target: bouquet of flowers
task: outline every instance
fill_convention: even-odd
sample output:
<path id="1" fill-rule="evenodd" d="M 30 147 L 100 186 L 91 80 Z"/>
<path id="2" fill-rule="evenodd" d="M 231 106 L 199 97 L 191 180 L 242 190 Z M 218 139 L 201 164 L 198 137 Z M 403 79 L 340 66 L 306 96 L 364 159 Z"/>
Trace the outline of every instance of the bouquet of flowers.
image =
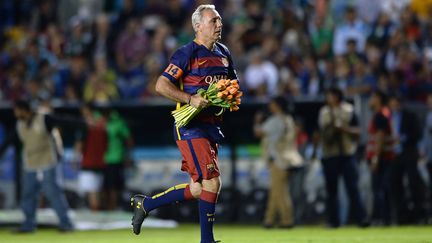
<path id="1" fill-rule="evenodd" d="M 231 111 L 235 111 L 239 110 L 239 106 L 241 102 L 241 97 L 243 94 L 239 89 L 239 85 L 237 80 L 222 79 L 217 82 L 213 82 L 209 85 L 208 90 L 200 89 L 196 92 L 208 100 L 210 105 L 221 107 L 221 111 L 216 114 L 218 116 L 224 113 L 227 108 Z M 181 127 L 186 126 L 203 108 L 196 108 L 188 104 L 187 104 L 171 112 L 174 117 L 176 126 Z"/>

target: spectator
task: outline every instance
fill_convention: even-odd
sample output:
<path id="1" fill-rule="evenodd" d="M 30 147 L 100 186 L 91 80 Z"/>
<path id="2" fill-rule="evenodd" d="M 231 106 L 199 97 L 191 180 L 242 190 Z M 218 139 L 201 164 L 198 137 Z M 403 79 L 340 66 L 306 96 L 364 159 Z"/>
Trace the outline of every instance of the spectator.
<path id="1" fill-rule="evenodd" d="M 95 28 L 92 40 L 90 44 L 90 48 L 92 52 L 91 58 L 94 59 L 97 57 L 105 57 L 108 62 L 115 60 L 115 49 L 114 47 L 115 43 L 115 39 L 113 31 L 111 28 L 110 21 L 109 17 L 105 14 L 101 14 L 97 16 L 95 24 Z"/>
<path id="2" fill-rule="evenodd" d="M 118 96 L 117 87 L 115 86 L 116 76 L 115 72 L 108 68 L 105 57 L 104 56 L 100 56 L 95 58 L 95 71 L 89 77 L 84 86 L 84 93 L 83 98 L 85 102 L 105 103 L 112 100 L 116 99 Z"/>
<path id="3" fill-rule="evenodd" d="M 71 57 L 82 56 L 89 58 L 90 50 L 90 46 L 92 37 L 90 33 L 85 31 L 84 21 L 78 16 L 74 16 L 70 21 L 70 25 L 71 31 L 70 35 L 66 40 L 64 50 L 66 55 Z"/>
<path id="4" fill-rule="evenodd" d="M 406 194 L 409 194 L 414 204 L 413 213 L 415 223 L 426 222 L 425 194 L 426 190 L 417 167 L 419 158 L 418 144 L 421 137 L 421 133 L 420 124 L 416 115 L 405 108 L 401 97 L 395 95 L 390 97 L 389 101 L 389 105 L 392 115 L 393 133 L 395 137 L 395 150 L 396 156 L 392 170 L 392 175 L 393 194 L 395 199 L 396 213 L 396 217 L 397 223 L 405 223 L 409 222 L 408 214 L 410 214 L 406 198 Z M 404 176 L 407 175 L 409 185 L 407 193 L 404 187 Z"/>
<path id="5" fill-rule="evenodd" d="M 38 196 L 41 188 L 59 218 L 59 230 L 65 232 L 73 230 L 73 226 L 67 214 L 68 208 L 67 202 L 61 189 L 57 183 L 57 174 L 56 170 L 58 162 L 57 149 L 55 142 L 55 138 L 52 133 L 55 127 L 56 119 L 49 115 L 34 113 L 28 102 L 21 100 L 16 102 L 14 109 L 15 116 L 18 120 L 16 130 L 10 138 L 0 146 L 0 156 L 11 142 L 20 141 L 23 145 L 24 174 L 22 178 L 22 187 L 21 204 L 25 219 L 20 228 L 18 228 L 17 233 L 26 233 L 33 232 L 36 228 L 36 211 L 38 203 Z M 42 179 L 39 179 L 40 175 L 42 175 Z"/>
<path id="6" fill-rule="evenodd" d="M 64 35 L 57 24 L 53 23 L 51 23 L 47 28 L 45 32 L 41 34 L 40 38 L 42 39 L 41 41 L 44 49 L 49 52 L 53 54 L 57 59 L 56 61 L 58 62 L 58 59 L 63 58 L 64 55 L 65 39 Z M 52 64 L 54 63 L 49 63 Z"/>
<path id="7" fill-rule="evenodd" d="M 322 89 L 321 76 L 317 67 L 316 68 L 316 64 L 311 56 L 306 56 L 303 61 L 301 66 L 298 75 L 300 82 L 302 93 L 305 96 L 310 96 L 312 97 L 318 95 Z"/>
<path id="8" fill-rule="evenodd" d="M 46 93 L 46 97 L 52 97 L 55 93 L 55 84 L 60 82 L 60 77 L 58 73 L 53 66 L 51 66 L 47 60 L 42 60 L 39 64 L 38 71 L 39 71 L 37 76 L 36 79 L 40 85 L 44 93 Z"/>
<path id="9" fill-rule="evenodd" d="M 356 151 L 357 141 L 360 131 L 357 118 L 354 112 L 354 107 L 350 104 L 344 101 L 342 91 L 336 88 L 330 88 L 326 94 L 326 105 L 322 107 L 319 113 L 319 124 L 321 132 L 322 142 L 322 163 L 326 183 L 327 197 L 327 210 L 329 227 L 336 228 L 340 226 L 339 211 L 338 193 L 339 175 L 343 178 L 346 190 L 349 197 L 351 210 L 354 214 L 358 226 L 363 227 L 368 226 L 365 208 L 359 193 L 358 185 L 358 171 L 354 156 Z"/>
<path id="10" fill-rule="evenodd" d="M 46 30 L 46 29 L 49 24 L 57 21 L 57 2 L 52 0 L 43 0 L 38 2 L 38 7 L 36 11 L 34 11 L 34 15 L 33 17 L 38 31 L 42 31 Z"/>
<path id="11" fill-rule="evenodd" d="M 6 80 L 7 84 L 4 94 L 6 99 L 12 101 L 16 101 L 24 97 L 25 92 L 24 79 L 23 73 L 20 73 L 19 70 L 15 69 L 9 75 L 8 80 Z"/>
<path id="12" fill-rule="evenodd" d="M 382 0 L 381 2 L 380 0 L 381 6 L 381 8 L 385 13 L 389 14 L 390 17 L 392 21 L 397 21 L 399 18 L 403 10 L 407 8 L 412 0 Z"/>
<path id="13" fill-rule="evenodd" d="M 356 47 L 358 52 L 363 52 L 365 48 L 367 33 L 367 27 L 364 22 L 357 18 L 356 11 L 353 7 L 347 7 L 345 14 L 345 22 L 340 25 L 336 26 L 334 35 L 333 44 L 333 51 L 335 55 L 344 55 L 347 51 L 347 41 L 351 39 L 356 41 L 357 45 Z"/>
<path id="14" fill-rule="evenodd" d="M 259 50 L 254 50 L 251 54 L 250 62 L 245 71 L 245 82 L 248 94 L 252 96 L 259 97 L 266 97 L 273 96 L 277 94 L 278 81 L 278 71 L 275 65 L 270 61 L 265 58 Z"/>
<path id="15" fill-rule="evenodd" d="M 362 97 L 367 97 L 371 92 L 377 85 L 377 81 L 375 76 L 368 70 L 366 69 L 368 68 L 367 64 L 365 60 L 359 59 L 355 65 L 353 66 L 354 72 L 352 78 L 351 78 L 346 92 L 348 96 L 355 97 L 353 96 L 359 95 Z"/>
<path id="16" fill-rule="evenodd" d="M 83 88 L 84 84 L 87 79 L 88 72 L 87 61 L 83 56 L 79 56 L 69 58 L 69 65 L 65 68 L 59 71 L 60 78 L 58 83 L 56 83 L 55 91 L 56 97 L 61 97 L 70 98 L 70 92 L 72 91 L 77 98 L 81 98 L 83 94 Z"/>
<path id="17" fill-rule="evenodd" d="M 374 91 L 369 99 L 369 106 L 374 114 L 369 123 L 368 132 L 368 140 L 366 150 L 366 157 L 370 165 L 370 168 L 372 172 L 372 185 L 374 201 L 373 206 L 372 223 L 376 225 L 391 225 L 391 211 L 392 207 L 391 198 L 391 170 L 393 166 L 393 161 L 395 156 L 394 151 L 393 125 L 391 119 L 391 112 L 387 105 L 387 98 L 386 94 L 379 90 Z"/>
<path id="18" fill-rule="evenodd" d="M 377 20 L 373 23 L 371 32 L 368 38 L 368 41 L 374 44 L 380 48 L 384 48 L 387 46 L 388 42 L 395 30 L 394 24 L 391 20 L 389 15 L 385 12 L 381 12 Z"/>
<path id="19" fill-rule="evenodd" d="M 316 16 L 311 24 L 310 23 L 309 31 L 314 52 L 316 56 L 320 59 L 324 59 L 330 57 L 332 53 L 332 41 L 333 35 L 332 28 L 326 24 L 324 17 Z"/>
<path id="20" fill-rule="evenodd" d="M 274 226 L 276 218 L 279 216 L 280 223 L 279 226 L 282 227 L 291 228 L 294 223 L 294 217 L 291 199 L 288 188 L 288 169 L 292 167 L 298 167 L 303 162 L 301 157 L 297 150 L 295 143 L 296 131 L 294 120 L 287 112 L 288 104 L 286 100 L 282 97 L 276 97 L 269 103 L 269 109 L 272 115 L 262 123 L 263 117 L 261 113 L 257 113 L 255 120 L 254 131 L 257 136 L 262 138 L 263 157 L 264 157 L 269 166 L 271 182 L 264 222 L 264 227 L 269 228 Z"/>
<path id="21" fill-rule="evenodd" d="M 100 112 L 95 111 L 90 104 L 86 104 L 81 108 L 81 112 L 84 119 L 89 125 L 86 129 L 85 135 L 75 143 L 75 148 L 81 156 L 81 170 L 78 179 L 80 192 L 84 194 L 89 207 L 92 210 L 98 210 L 102 209 L 101 194 L 103 183 L 103 175 L 105 167 L 104 159 L 104 155 L 107 149 L 107 144 L 106 121 Z"/>
<path id="22" fill-rule="evenodd" d="M 146 34 L 142 28 L 138 19 L 136 18 L 132 18 L 127 23 L 126 29 L 121 33 L 117 42 L 116 51 L 116 58 L 118 67 L 120 71 L 121 77 L 119 81 L 119 86 L 122 96 L 126 97 L 137 98 L 143 93 L 145 88 L 143 67 L 144 61 L 148 48 L 148 42 Z"/>
<path id="23" fill-rule="evenodd" d="M 135 1 L 133 0 L 123 0 L 121 3 L 121 7 L 120 11 L 117 15 L 117 19 L 115 23 L 115 26 L 114 31 L 118 30 L 118 31 L 126 29 L 128 24 L 127 23 L 132 19 L 140 17 L 138 12 L 136 7 L 135 9 Z"/>
<path id="24" fill-rule="evenodd" d="M 114 210 L 118 207 L 120 195 L 120 193 L 124 188 L 124 166 L 129 162 L 130 164 L 130 150 L 132 146 L 132 136 L 127 124 L 117 111 L 112 111 L 108 113 L 107 121 L 107 125 L 106 129 L 108 137 L 108 146 L 104 156 L 104 160 L 106 164 L 106 168 L 104 178 L 104 187 L 107 192 L 107 210 Z"/>
<path id="25" fill-rule="evenodd" d="M 357 47 L 357 41 L 354 39 L 348 39 L 346 43 L 347 47 L 347 50 L 345 56 L 347 62 L 350 66 L 352 68 L 359 62 L 362 60 L 365 60 L 366 58 L 362 53 L 358 52 Z"/>

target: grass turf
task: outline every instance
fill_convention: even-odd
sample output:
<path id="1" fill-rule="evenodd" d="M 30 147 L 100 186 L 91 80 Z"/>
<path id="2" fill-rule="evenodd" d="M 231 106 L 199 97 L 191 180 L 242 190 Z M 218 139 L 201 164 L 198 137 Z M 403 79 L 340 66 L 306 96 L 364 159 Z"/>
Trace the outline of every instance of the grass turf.
<path id="1" fill-rule="evenodd" d="M 360 229 L 351 227 L 347 227 L 338 229 L 327 229 L 320 227 L 299 227 L 292 230 L 280 229 L 265 230 L 258 226 L 232 225 L 217 225 L 215 230 L 216 234 L 216 238 L 222 240 L 223 243 L 289 243 L 394 243 L 432 243 L 432 226 L 414 227 L 397 227 Z M 63 234 L 51 229 L 42 229 L 33 234 L 21 235 L 15 235 L 10 233 L 10 229 L 0 229 L 0 242 L 3 243 L 52 243 L 60 242 L 63 243 L 117 243 L 138 242 L 161 243 L 199 243 L 199 225 L 183 224 L 178 228 L 174 229 L 143 229 L 141 235 L 136 236 L 129 230 L 95 231 L 85 231 Z"/>

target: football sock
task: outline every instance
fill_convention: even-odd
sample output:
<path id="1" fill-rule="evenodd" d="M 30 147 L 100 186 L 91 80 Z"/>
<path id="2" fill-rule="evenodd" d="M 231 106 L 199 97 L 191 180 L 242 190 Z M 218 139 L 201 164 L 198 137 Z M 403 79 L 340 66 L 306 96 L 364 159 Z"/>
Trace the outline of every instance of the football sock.
<path id="1" fill-rule="evenodd" d="M 207 243 L 214 242 L 213 230 L 213 226 L 215 219 L 215 207 L 217 199 L 218 194 L 213 192 L 202 190 L 201 195 L 200 193 L 199 208 L 200 223 L 201 231 L 201 243 Z"/>
<path id="2" fill-rule="evenodd" d="M 151 197 L 147 197 L 144 201 L 144 209 L 148 212 L 152 211 L 152 210 L 160 207 L 163 206 L 175 203 L 177 203 L 194 199 L 192 195 L 188 184 L 180 184 L 170 188 L 163 192 L 158 194 Z"/>

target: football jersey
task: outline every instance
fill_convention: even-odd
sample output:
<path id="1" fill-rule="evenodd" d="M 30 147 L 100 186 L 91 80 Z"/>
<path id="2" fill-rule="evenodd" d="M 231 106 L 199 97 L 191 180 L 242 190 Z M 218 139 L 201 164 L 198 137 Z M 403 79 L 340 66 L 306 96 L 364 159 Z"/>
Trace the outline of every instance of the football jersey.
<path id="1" fill-rule="evenodd" d="M 192 95 L 196 94 L 199 89 L 207 89 L 210 83 L 215 82 L 221 79 L 237 79 L 230 53 L 226 46 L 220 43 L 216 43 L 214 50 L 210 50 L 203 45 L 196 42 L 192 41 L 176 51 L 171 58 L 170 63 L 162 75 L 168 79 L 183 91 Z M 214 142 L 220 142 L 223 138 L 223 134 L 220 129 L 220 125 L 222 120 L 222 116 L 214 116 L 222 108 L 211 106 L 202 110 L 187 126 L 178 129 L 174 124 L 174 132 L 176 140 L 196 138 L 207 138 Z M 181 104 L 177 104 L 177 109 L 179 108 Z"/>

